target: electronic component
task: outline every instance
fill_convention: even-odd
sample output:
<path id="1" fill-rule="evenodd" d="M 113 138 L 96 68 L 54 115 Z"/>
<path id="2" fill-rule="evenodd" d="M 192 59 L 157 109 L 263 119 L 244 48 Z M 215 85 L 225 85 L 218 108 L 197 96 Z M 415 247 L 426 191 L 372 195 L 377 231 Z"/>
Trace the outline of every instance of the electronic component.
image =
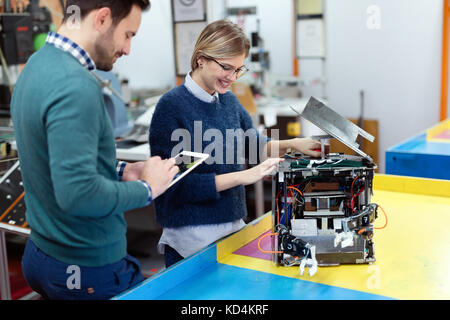
<path id="1" fill-rule="evenodd" d="M 25 63 L 34 52 L 33 37 L 33 23 L 32 16 L 28 13 L 23 13 L 21 14 L 0 14 L 0 23 L 1 31 L 0 44 L 5 56 L 6 61 L 8 65 L 15 65 Z"/>
<path id="2" fill-rule="evenodd" d="M 15 65 L 25 63 L 34 51 L 33 43 L 32 19 L 29 13 L 18 14 L 10 13 L 0 14 L 0 97 L 0 116 L 9 116 L 9 108 L 12 90 L 14 84 L 9 67 Z M 1 76 L 4 73 L 4 77 Z"/>
<path id="3" fill-rule="evenodd" d="M 30 5 L 30 9 L 33 22 L 33 35 L 43 34 L 47 35 L 50 30 L 50 26 L 52 23 L 52 18 L 51 13 L 47 7 L 39 7 L 39 1 L 32 1 Z"/>
<path id="4" fill-rule="evenodd" d="M 322 129 L 332 123 L 332 130 L 323 130 L 331 134 L 326 138 L 335 138 L 340 133 L 339 140 L 351 144 L 353 149 L 362 155 L 358 156 L 322 152 L 322 157 L 318 159 L 305 156 L 299 153 L 286 154 L 276 173 L 273 177 L 273 196 L 272 209 L 273 231 L 277 236 L 272 240 L 273 263 L 286 266 L 299 265 L 301 275 L 306 267 L 310 267 L 310 275 L 315 273 L 317 266 L 370 263 L 374 262 L 373 224 L 377 216 L 378 205 L 371 203 L 373 177 L 376 165 L 369 156 L 360 150 L 354 141 L 356 137 L 345 137 L 347 121 L 313 98 L 311 99 L 302 115 L 308 120 L 309 115 L 314 114 L 316 124 Z M 351 125 L 353 131 L 371 139 L 370 135 Z M 315 108 L 321 108 L 320 112 L 315 112 Z M 317 118 L 318 113 L 322 118 Z"/>
<path id="5" fill-rule="evenodd" d="M 10 117 L 9 109 L 10 105 L 12 90 L 19 73 L 18 69 L 11 69 L 11 67 L 26 63 L 32 54 L 41 47 L 45 42 L 46 37 L 52 23 L 52 19 L 50 11 L 44 7 L 39 7 L 39 1 L 32 1 L 30 5 L 27 7 L 25 12 L 22 12 L 22 8 L 15 13 L 6 11 L 6 13 L 0 13 L 0 89 L 0 116 L 5 116 Z"/>

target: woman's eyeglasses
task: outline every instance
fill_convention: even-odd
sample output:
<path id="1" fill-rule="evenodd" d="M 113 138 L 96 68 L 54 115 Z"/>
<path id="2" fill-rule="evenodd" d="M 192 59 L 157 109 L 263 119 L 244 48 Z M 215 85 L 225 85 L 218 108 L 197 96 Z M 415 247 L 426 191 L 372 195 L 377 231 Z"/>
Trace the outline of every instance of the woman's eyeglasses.
<path id="1" fill-rule="evenodd" d="M 236 74 L 237 78 L 237 79 L 241 77 L 249 71 L 249 70 L 245 65 L 235 70 L 233 66 L 224 65 L 219 62 L 213 58 L 206 58 L 213 61 L 219 65 L 222 69 L 225 72 L 229 75 L 234 74 L 232 75 Z"/>

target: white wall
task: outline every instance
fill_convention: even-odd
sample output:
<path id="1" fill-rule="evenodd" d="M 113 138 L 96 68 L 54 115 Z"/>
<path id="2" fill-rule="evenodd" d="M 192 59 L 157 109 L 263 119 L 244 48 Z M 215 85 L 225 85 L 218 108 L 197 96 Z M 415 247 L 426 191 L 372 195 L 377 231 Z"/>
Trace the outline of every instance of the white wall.
<path id="1" fill-rule="evenodd" d="M 359 90 L 365 90 L 365 117 L 379 120 L 380 169 L 384 171 L 386 149 L 439 122 L 441 49 L 442 35 L 442 0 L 326 0 L 328 94 L 329 104 L 345 117 L 357 117 L 359 113 Z M 370 30 L 367 26 L 368 15 L 365 10 L 372 5 L 376 5 L 381 11 L 381 25 L 379 30 Z"/>
<path id="2" fill-rule="evenodd" d="M 379 120 L 379 166 L 382 173 L 385 169 L 385 151 L 390 147 L 439 122 L 442 21 L 442 0 L 324 0 L 326 28 L 326 64 L 327 96 L 330 106 L 346 117 L 359 117 L 359 90 L 365 90 L 365 117 Z M 261 35 L 266 41 L 266 48 L 271 54 L 271 73 L 290 75 L 292 71 L 292 50 L 291 46 L 292 28 L 292 0 L 227 0 L 228 7 L 257 6 L 261 24 Z M 366 11 L 373 5 L 380 9 L 380 29 L 368 29 L 367 22 L 373 16 Z"/>
<path id="3" fill-rule="evenodd" d="M 146 88 L 157 89 L 175 85 L 175 64 L 172 25 L 171 1 L 167 0 L 151 0 L 152 6 L 150 11 L 143 14 L 140 30 L 136 36 L 132 41 L 131 48 L 131 54 L 120 59 L 116 62 L 113 72 L 119 73 L 119 75 L 129 78 L 131 88 L 136 89 Z"/>
<path id="4" fill-rule="evenodd" d="M 292 63 L 293 59 L 292 52 L 292 19 L 292 0 L 227 0 L 227 6 L 235 8 L 242 7 L 257 7 L 257 15 L 260 20 L 260 36 L 264 39 L 265 49 L 269 51 L 271 65 L 270 72 L 285 75 L 292 75 Z M 251 32 L 257 30 L 249 30 Z"/>
<path id="5" fill-rule="evenodd" d="M 359 117 L 359 90 L 365 90 L 365 117 L 379 120 L 380 169 L 384 172 L 385 150 L 439 122 L 442 15 L 443 0 L 325 0 L 325 7 L 327 60 L 326 67 L 328 99 L 330 106 L 346 117 Z M 141 29 L 132 43 L 131 56 L 120 58 L 114 70 L 130 78 L 132 88 L 162 88 L 175 85 L 175 70 L 170 0 L 152 0 L 152 10 L 144 14 Z M 284 75 L 292 75 L 292 0 L 208 0 L 209 21 L 223 18 L 225 11 L 225 2 L 228 7 L 257 6 L 261 25 L 261 35 L 265 40 L 266 48 L 271 54 L 271 72 Z M 377 6 L 381 13 L 380 30 L 368 30 L 367 21 L 370 17 L 366 11 L 371 4 Z"/>
<path id="6" fill-rule="evenodd" d="M 150 11 L 143 14 L 141 26 L 137 35 L 132 41 L 131 54 L 118 60 L 113 71 L 130 79 L 130 85 L 133 89 L 148 88 L 163 88 L 175 85 L 175 68 L 171 5 L 171 0 L 152 0 L 152 7 Z M 225 3 L 230 7 L 257 6 L 260 22 L 261 34 L 271 55 L 271 71 L 278 74 L 290 75 L 292 71 L 292 52 L 291 47 L 292 39 L 292 0 L 241 0 L 237 1 L 231 0 L 227 1 L 221 0 L 207 0 L 208 21 L 211 22 L 225 17 L 226 11 Z"/>
<path id="7" fill-rule="evenodd" d="M 158 89 L 171 87 L 175 86 L 176 79 L 172 16 L 171 0 L 151 0 L 151 10 L 143 14 L 141 26 L 137 35 L 132 41 L 131 54 L 127 57 L 122 57 L 115 65 L 113 72 L 117 73 L 122 77 L 127 77 L 130 81 L 130 87 L 134 89 Z M 210 22 L 224 18 L 226 13 L 225 0 L 207 0 L 207 15 Z"/>

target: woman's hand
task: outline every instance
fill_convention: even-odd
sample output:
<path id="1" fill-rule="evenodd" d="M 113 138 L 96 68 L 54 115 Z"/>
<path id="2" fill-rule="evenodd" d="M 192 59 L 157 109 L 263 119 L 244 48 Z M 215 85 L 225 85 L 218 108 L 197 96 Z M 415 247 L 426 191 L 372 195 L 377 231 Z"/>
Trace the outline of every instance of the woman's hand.
<path id="1" fill-rule="evenodd" d="M 320 153 L 321 146 L 320 142 L 312 139 L 310 138 L 296 138 L 291 140 L 290 147 L 295 150 L 299 151 L 303 154 L 308 155 L 314 157 L 321 157 L 321 151 Z"/>
<path id="2" fill-rule="evenodd" d="M 277 165 L 285 159 L 279 158 L 270 158 L 265 161 L 259 165 L 247 170 L 229 173 L 216 176 L 216 187 L 217 193 L 240 185 L 249 185 L 254 183 L 261 179 L 265 176 L 270 175 L 275 171 Z"/>
<path id="3" fill-rule="evenodd" d="M 277 165 L 285 159 L 279 158 L 271 158 L 256 166 L 250 169 L 244 171 L 240 173 L 241 178 L 241 185 L 249 185 L 254 183 L 266 176 L 273 174 L 276 169 Z"/>
<path id="4" fill-rule="evenodd" d="M 292 152 L 293 151 L 298 151 L 305 155 L 308 155 L 317 158 L 321 158 L 321 151 L 320 153 L 321 146 L 320 142 L 309 138 L 293 138 L 295 139 L 283 140 L 272 140 L 267 143 L 264 152 L 265 155 L 271 155 L 272 157 L 276 156 L 280 157 L 284 155 L 290 148 Z"/>
<path id="5" fill-rule="evenodd" d="M 260 180 L 265 176 L 270 175 L 275 171 L 277 165 L 285 159 L 278 158 L 270 158 L 265 161 L 259 165 L 247 170 L 229 173 L 216 176 L 216 188 L 217 192 L 221 192 L 228 189 L 241 185 L 249 185 L 254 183 Z"/>

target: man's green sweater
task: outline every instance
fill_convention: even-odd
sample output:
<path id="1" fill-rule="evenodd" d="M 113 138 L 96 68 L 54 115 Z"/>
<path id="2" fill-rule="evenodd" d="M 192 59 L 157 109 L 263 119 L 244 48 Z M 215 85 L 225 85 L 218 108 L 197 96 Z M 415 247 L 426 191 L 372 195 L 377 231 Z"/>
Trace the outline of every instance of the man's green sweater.
<path id="1" fill-rule="evenodd" d="M 30 239 L 45 253 L 65 263 L 89 267 L 102 266 L 119 261 L 126 255 L 126 223 L 123 215 L 124 211 L 145 206 L 148 200 L 148 189 L 138 181 L 120 183 L 116 169 L 116 157 L 115 144 L 112 126 L 106 110 L 101 87 L 93 76 L 70 54 L 47 44 L 30 58 L 15 87 L 11 104 L 11 114 L 13 120 L 25 193 L 25 199 L 27 210 L 26 219 L 31 228 Z"/>

